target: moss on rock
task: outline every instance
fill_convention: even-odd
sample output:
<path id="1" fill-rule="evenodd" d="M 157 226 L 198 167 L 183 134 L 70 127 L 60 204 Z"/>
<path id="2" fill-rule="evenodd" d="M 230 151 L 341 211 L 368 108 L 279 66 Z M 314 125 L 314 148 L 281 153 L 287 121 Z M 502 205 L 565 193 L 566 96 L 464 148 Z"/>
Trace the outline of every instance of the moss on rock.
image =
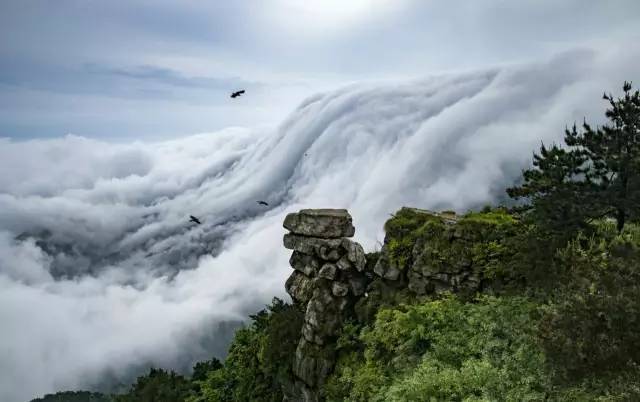
<path id="1" fill-rule="evenodd" d="M 510 243 L 518 230 L 519 221 L 503 209 L 486 210 L 482 212 L 472 212 L 459 216 L 451 211 L 440 213 L 411 208 L 403 208 L 384 224 L 386 231 L 385 244 L 374 272 L 386 280 L 408 283 L 408 288 L 418 294 L 429 294 L 450 291 L 459 291 L 473 293 L 485 285 L 498 288 L 503 286 L 485 282 L 504 282 L 508 276 L 508 263 L 514 251 Z"/>

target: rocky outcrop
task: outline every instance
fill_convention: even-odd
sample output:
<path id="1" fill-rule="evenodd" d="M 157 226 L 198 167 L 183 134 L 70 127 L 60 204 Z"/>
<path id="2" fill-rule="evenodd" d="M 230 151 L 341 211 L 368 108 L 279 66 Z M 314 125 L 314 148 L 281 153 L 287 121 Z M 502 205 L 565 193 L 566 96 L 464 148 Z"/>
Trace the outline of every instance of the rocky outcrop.
<path id="1" fill-rule="evenodd" d="M 351 237 L 355 234 L 355 229 L 352 224 L 352 219 L 346 209 L 305 209 L 296 213 L 292 213 L 287 215 L 283 224 L 285 228 L 296 234 L 321 238 L 332 238 Z"/>
<path id="2" fill-rule="evenodd" d="M 355 232 L 351 217 L 346 210 L 318 209 L 320 210 L 305 210 L 287 215 L 283 226 L 291 231 L 284 236 L 284 246 L 294 251 L 289 261 L 294 271 L 286 283 L 286 289 L 294 302 L 304 306 L 305 316 L 301 335 L 296 352 L 293 370 L 295 378 L 285 390 L 285 401 L 318 401 L 322 399 L 321 387 L 332 371 L 335 364 L 335 341 L 348 309 L 352 308 L 356 297 L 361 296 L 365 291 L 367 281 L 363 273 L 366 262 L 364 250 L 361 245 L 346 238 L 353 236 Z"/>
<path id="3" fill-rule="evenodd" d="M 385 224 L 386 237 L 381 252 L 366 255 L 361 245 L 349 239 L 355 231 L 348 211 L 331 209 L 305 210 L 287 215 L 283 226 L 291 232 L 284 235 L 284 246 L 293 251 L 289 262 L 294 271 L 286 282 L 286 290 L 294 302 L 302 306 L 305 315 L 292 369 L 294 378 L 284 386 L 285 401 L 323 401 L 322 388 L 336 363 L 336 340 L 345 321 L 350 318 L 369 320 L 382 305 L 396 304 L 446 292 L 471 294 L 494 286 L 504 278 L 492 270 L 499 269 L 495 262 L 507 261 L 510 250 L 504 240 L 513 235 L 514 221 L 509 215 L 498 212 L 471 214 L 460 217 L 452 212 L 437 213 L 413 208 L 403 208 Z"/>
<path id="4" fill-rule="evenodd" d="M 424 295 L 447 292 L 456 293 L 474 293 L 493 286 L 507 278 L 499 277 L 499 272 L 490 272 L 493 267 L 508 260 L 508 256 L 512 251 L 505 242 L 514 235 L 515 221 L 511 216 L 503 212 L 471 213 L 464 216 L 457 216 L 452 212 L 438 213 L 412 208 L 403 208 L 386 224 L 387 234 L 380 258 L 374 268 L 376 274 L 388 281 L 400 281 L 410 290 L 417 295 Z"/>

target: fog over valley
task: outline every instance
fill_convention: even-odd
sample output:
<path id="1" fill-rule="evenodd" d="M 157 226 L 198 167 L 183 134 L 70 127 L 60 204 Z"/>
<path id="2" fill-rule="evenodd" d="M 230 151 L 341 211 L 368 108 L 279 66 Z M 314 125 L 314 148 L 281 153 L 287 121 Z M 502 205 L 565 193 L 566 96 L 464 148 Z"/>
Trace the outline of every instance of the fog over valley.
<path id="1" fill-rule="evenodd" d="M 160 141 L 147 140 L 113 141 L 76 135 L 52 138 L 0 139 L 0 401 L 19 402 L 60 389 L 106 389 L 121 386 L 151 365 L 186 371 L 196 361 L 224 355 L 233 330 L 273 297 L 287 298 L 283 284 L 290 271 L 287 252 L 282 246 L 284 215 L 302 208 L 347 208 L 353 216 L 357 240 L 370 252 L 384 239 L 383 222 L 402 205 L 463 212 L 490 203 L 507 203 L 503 188 L 514 183 L 531 162 L 532 150 L 562 138 L 565 125 L 602 122 L 602 91 L 617 93 L 624 80 L 639 80 L 640 47 L 633 45 L 580 47 L 540 60 L 415 78 L 351 84 L 305 98 L 279 125 L 232 126 L 216 131 Z M 202 225 L 189 222 L 189 214 L 200 218 Z"/>

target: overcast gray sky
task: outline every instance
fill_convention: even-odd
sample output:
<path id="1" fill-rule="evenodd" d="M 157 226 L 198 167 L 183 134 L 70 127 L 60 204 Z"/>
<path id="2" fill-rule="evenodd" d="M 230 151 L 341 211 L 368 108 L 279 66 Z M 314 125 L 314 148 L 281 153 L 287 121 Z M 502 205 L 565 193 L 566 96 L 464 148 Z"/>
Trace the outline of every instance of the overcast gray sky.
<path id="1" fill-rule="evenodd" d="M 290 254 L 281 245 L 284 215 L 303 208 L 346 207 L 354 217 L 356 240 L 372 251 L 383 238 L 383 222 L 402 205 L 461 211 L 504 200 L 504 188 L 514 183 L 540 143 L 559 141 L 566 125 L 576 121 L 602 124 L 606 104 L 601 91 L 619 94 L 624 79 L 640 84 L 640 0 L 535 0 L 231 0 L 227 1 L 177 0 L 0 0 L 0 138 L 0 161 L 0 402 L 20 402 L 57 390 L 95 387 L 107 378 L 127 382 L 148 364 L 178 370 L 226 350 L 228 330 L 215 333 L 215 325 L 243 319 L 276 296 L 283 296 Z M 231 101 L 230 91 L 247 88 L 246 96 Z M 189 213 L 202 218 L 203 225 L 190 225 Z M 255 200 L 267 200 L 265 209 Z"/>
<path id="2" fill-rule="evenodd" d="M 1 0 L 0 5 L 0 136 L 18 139 L 61 136 L 69 133 L 111 140 L 164 138 L 217 130 L 227 126 L 273 125 L 281 121 L 302 99 L 314 93 L 355 81 L 425 76 L 435 72 L 466 69 L 523 61 L 535 61 L 559 51 L 640 38 L 640 2 L 636 0 L 474 0 L 291 0 L 249 1 L 139 0 L 117 1 L 77 0 Z M 231 101 L 228 97 L 230 90 L 247 88 L 246 97 Z"/>

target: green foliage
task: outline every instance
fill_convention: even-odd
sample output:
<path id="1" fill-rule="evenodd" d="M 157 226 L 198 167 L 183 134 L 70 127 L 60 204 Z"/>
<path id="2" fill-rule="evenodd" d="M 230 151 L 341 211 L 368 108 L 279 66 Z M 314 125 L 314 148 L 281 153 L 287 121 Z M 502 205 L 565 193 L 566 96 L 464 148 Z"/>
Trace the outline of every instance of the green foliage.
<path id="1" fill-rule="evenodd" d="M 191 402 L 252 401 L 274 402 L 283 400 L 282 387 L 291 376 L 291 369 L 297 341 L 300 337 L 303 315 L 297 307 L 285 303 L 275 297 L 271 305 L 253 316 L 251 325 L 237 331 L 223 366 L 209 371 L 206 379 L 199 381 L 200 389 L 197 396 L 190 398 Z"/>
<path id="2" fill-rule="evenodd" d="M 545 400 L 562 401 L 635 401 L 640 397 L 640 367 L 636 364 L 627 364 L 624 370 L 601 369 L 568 383 L 558 381 L 559 372 L 574 349 L 548 360 L 553 352 L 545 348 L 538 336 L 547 329 L 547 313 L 556 305 L 547 305 L 530 298 L 481 296 L 475 303 L 465 303 L 453 297 L 381 310 L 372 326 L 349 323 L 338 340 L 339 359 L 335 371 L 325 388 L 328 401 L 537 401 Z M 632 322 L 627 328 L 628 334 L 638 327 Z"/>
<path id="3" fill-rule="evenodd" d="M 31 402 L 113 402 L 110 396 L 99 393 L 84 391 L 66 391 L 53 394 L 48 394 L 41 398 L 37 398 L 32 400 Z"/>
<path id="4" fill-rule="evenodd" d="M 418 229 L 428 222 L 440 222 L 441 220 L 438 216 L 427 211 L 411 208 L 403 207 L 385 223 L 385 232 L 392 237 L 402 237 L 402 234 L 408 234 Z"/>
<path id="5" fill-rule="evenodd" d="M 514 224 L 518 221 L 510 213 L 503 209 L 491 209 L 490 207 L 486 207 L 480 212 L 470 212 L 463 216 L 461 222 L 469 222 L 484 223 L 494 225 L 509 225 Z"/>
<path id="6" fill-rule="evenodd" d="M 406 269 L 412 262 L 412 251 L 418 237 L 432 226 L 439 227 L 443 225 L 442 219 L 436 215 L 429 212 L 410 208 L 402 208 L 385 223 L 386 238 L 385 239 L 387 256 L 391 265 L 402 270 Z"/>
<path id="7" fill-rule="evenodd" d="M 354 309 L 357 320 L 361 323 L 368 323 L 374 320 L 377 313 L 382 307 L 391 307 L 407 303 L 413 303 L 422 299 L 418 297 L 406 287 L 402 287 L 395 283 L 390 283 L 378 278 L 369 283 L 367 291 L 368 293 L 367 297 L 361 298 L 355 304 Z"/>
<path id="8" fill-rule="evenodd" d="M 206 382 L 202 385 L 203 393 L 209 401 L 244 401 L 248 400 L 265 401 L 278 401 L 278 391 L 271 376 L 265 374 L 261 367 L 260 356 L 263 333 L 257 327 L 255 321 L 253 328 L 246 328 L 238 330 L 230 348 L 223 370 L 214 371 L 211 382 Z"/>
<path id="9" fill-rule="evenodd" d="M 113 396 L 115 402 L 155 402 L 159 401 L 166 402 L 183 402 L 191 394 L 192 388 L 190 381 L 186 378 L 173 372 L 168 372 L 161 369 L 151 369 L 147 375 L 138 377 L 137 381 L 126 394 L 118 395 Z"/>
<path id="10" fill-rule="evenodd" d="M 237 331 L 224 364 L 214 358 L 208 361 L 198 363 L 194 366 L 192 378 L 188 378 L 160 369 L 151 369 L 148 374 L 139 377 L 128 392 L 110 397 L 101 394 L 84 392 L 63 392 L 37 399 L 33 402 L 204 402 L 237 401 L 280 402 L 283 398 L 282 387 L 291 377 L 291 369 L 297 343 L 300 336 L 303 314 L 296 306 L 290 305 L 275 297 L 272 304 L 251 317 L 252 321 L 250 325 Z"/>
<path id="11" fill-rule="evenodd" d="M 365 254 L 366 262 L 364 271 L 370 273 L 372 273 L 376 264 L 378 261 L 381 255 L 381 251 L 375 251 L 377 252 L 372 252 Z"/>
<path id="12" fill-rule="evenodd" d="M 193 369 L 193 373 L 191 379 L 194 381 L 200 381 L 205 380 L 209 372 L 221 369 L 223 366 L 221 362 L 216 358 L 212 358 L 211 360 L 197 363 L 196 364 Z"/>
<path id="13" fill-rule="evenodd" d="M 586 159 L 579 153 L 564 149 L 554 145 L 549 149 L 543 144 L 540 149 L 540 154 L 534 154 L 533 169 L 527 170 L 523 172 L 524 185 L 507 189 L 508 196 L 516 199 L 525 198 L 531 203 L 531 210 L 528 216 L 531 220 L 553 232 L 561 233 L 570 232 L 586 226 L 586 220 L 594 213 L 589 207 L 589 203 L 593 190 L 592 184 L 585 179 Z"/>
<path id="14" fill-rule="evenodd" d="M 541 146 L 540 153 L 534 155 L 534 168 L 523 172 L 524 184 L 507 190 L 510 197 L 529 199 L 532 209 L 532 218 L 538 223 L 554 231 L 569 232 L 585 227 L 591 220 L 606 216 L 616 218 L 618 231 L 622 230 L 626 222 L 640 219 L 640 91 L 631 92 L 631 84 L 626 82 L 623 86 L 624 96 L 615 100 L 610 94 L 603 97 L 611 104 L 605 114 L 611 123 L 595 129 L 584 122 L 582 133 L 575 126 L 570 130 L 566 129 L 564 141 L 567 148 Z"/>
<path id="15" fill-rule="evenodd" d="M 547 308 L 540 335 L 551 361 L 555 363 L 558 372 L 564 379 L 575 380 L 596 376 L 602 377 L 634 369 L 640 362 L 640 315 L 640 245 L 633 234 L 624 233 L 615 237 L 597 236 L 587 238 L 580 236 L 560 252 L 561 281 L 553 296 L 553 300 Z"/>
<path id="16" fill-rule="evenodd" d="M 394 266 L 400 268 L 404 268 L 408 266 L 410 261 L 411 257 L 412 250 L 415 243 L 415 239 L 410 236 L 406 236 L 401 238 L 391 238 L 387 244 L 387 250 L 389 257 L 390 263 Z"/>
<path id="17" fill-rule="evenodd" d="M 361 360 L 339 365 L 330 383 L 329 400 L 369 401 L 458 400 L 541 400 L 548 382 L 544 372 L 544 355 L 535 342 L 536 305 L 523 298 L 499 298 L 483 297 L 476 303 L 464 303 L 451 297 L 412 306 L 381 310 L 373 326 L 362 330 L 360 337 L 364 350 Z M 352 351 L 352 361 L 357 354 Z"/>

